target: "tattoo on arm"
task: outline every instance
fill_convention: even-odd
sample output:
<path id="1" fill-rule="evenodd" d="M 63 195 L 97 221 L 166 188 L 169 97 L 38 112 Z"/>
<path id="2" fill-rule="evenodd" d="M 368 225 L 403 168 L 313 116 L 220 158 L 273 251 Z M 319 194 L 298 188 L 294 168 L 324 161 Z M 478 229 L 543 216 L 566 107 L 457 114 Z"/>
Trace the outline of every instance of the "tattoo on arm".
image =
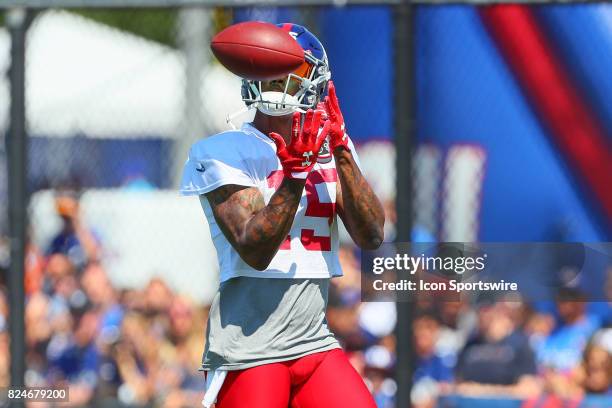
<path id="1" fill-rule="evenodd" d="M 361 173 L 350 152 L 343 149 L 337 149 L 334 153 L 338 175 L 340 180 L 337 196 L 337 204 L 338 212 L 352 238 L 361 249 L 377 249 L 384 239 L 384 213 L 382 205 L 365 178 Z"/>
<path id="2" fill-rule="evenodd" d="M 269 264 L 289 232 L 301 197 L 305 182 L 285 178 L 266 206 L 262 194 L 257 188 L 232 185 L 223 186 L 206 194 L 216 220 L 225 236 L 246 263 L 258 270 L 264 270 Z"/>

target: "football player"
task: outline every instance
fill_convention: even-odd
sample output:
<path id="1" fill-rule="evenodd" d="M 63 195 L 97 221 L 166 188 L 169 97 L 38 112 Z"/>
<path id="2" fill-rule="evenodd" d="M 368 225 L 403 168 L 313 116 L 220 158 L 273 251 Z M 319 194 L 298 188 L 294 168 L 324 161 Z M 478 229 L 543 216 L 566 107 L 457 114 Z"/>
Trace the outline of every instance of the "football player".
<path id="1" fill-rule="evenodd" d="M 218 256 L 221 283 L 210 310 L 202 369 L 207 371 L 207 390 L 203 404 L 208 408 L 216 401 L 216 408 L 313 408 L 318 407 L 375 408 L 375 404 L 362 379 L 350 364 L 326 322 L 325 315 L 330 278 L 342 275 L 338 259 L 337 214 L 341 218 L 355 243 L 363 249 L 377 249 L 383 241 L 384 214 L 381 204 L 362 174 L 354 146 L 347 134 L 323 46 L 317 38 L 303 27 L 295 24 L 280 24 L 304 49 L 307 61 L 287 77 L 269 81 L 243 80 L 242 96 L 247 106 L 258 109 L 253 122 L 244 124 L 240 130 L 224 132 L 199 141 L 192 146 L 185 167 L 181 190 L 183 194 L 199 196 Z"/>

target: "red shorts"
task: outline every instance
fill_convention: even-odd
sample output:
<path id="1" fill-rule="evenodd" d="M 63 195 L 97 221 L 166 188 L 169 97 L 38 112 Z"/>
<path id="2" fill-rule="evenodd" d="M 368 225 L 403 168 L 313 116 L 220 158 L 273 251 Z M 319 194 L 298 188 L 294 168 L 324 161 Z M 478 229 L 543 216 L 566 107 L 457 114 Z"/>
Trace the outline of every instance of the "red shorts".
<path id="1" fill-rule="evenodd" d="M 341 349 L 334 349 L 329 351 L 313 354 L 294 360 L 263 365 L 243 370 L 229 371 L 217 397 L 216 408 L 358 408 L 377 408 L 374 400 L 362 379 L 352 366 Z"/>

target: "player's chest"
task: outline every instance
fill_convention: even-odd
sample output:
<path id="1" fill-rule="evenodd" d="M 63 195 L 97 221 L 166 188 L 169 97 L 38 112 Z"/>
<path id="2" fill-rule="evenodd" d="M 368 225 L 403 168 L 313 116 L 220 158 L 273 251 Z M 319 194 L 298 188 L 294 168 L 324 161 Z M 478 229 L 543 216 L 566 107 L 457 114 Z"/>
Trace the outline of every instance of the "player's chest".
<path id="1" fill-rule="evenodd" d="M 338 178 L 337 172 L 334 165 L 330 166 L 317 165 L 311 172 L 308 177 L 303 191 L 296 217 L 300 216 L 329 218 L 330 222 L 335 213 L 335 209 Z M 266 178 L 265 182 L 261 183 L 260 188 L 264 196 L 265 203 L 267 204 L 281 184 L 284 176 L 282 170 L 278 169 L 270 172 Z"/>

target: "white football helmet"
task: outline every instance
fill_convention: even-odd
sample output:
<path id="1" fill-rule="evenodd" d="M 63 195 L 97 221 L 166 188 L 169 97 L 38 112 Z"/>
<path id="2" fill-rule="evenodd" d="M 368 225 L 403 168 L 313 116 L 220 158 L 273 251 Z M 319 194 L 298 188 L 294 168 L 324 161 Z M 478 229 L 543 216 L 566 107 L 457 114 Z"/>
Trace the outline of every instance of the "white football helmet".
<path id="1" fill-rule="evenodd" d="M 273 89 L 274 81 L 242 80 L 242 98 L 246 105 L 246 108 L 228 117 L 229 124 L 232 118 L 254 108 L 267 115 L 274 116 L 281 116 L 291 114 L 296 111 L 304 113 L 308 109 L 315 109 L 327 87 L 327 83 L 332 78 L 325 49 L 319 40 L 305 28 L 299 25 L 290 23 L 277 24 L 292 36 L 304 50 L 305 62 L 297 69 L 285 78 L 279 78 L 279 88 Z M 267 83 L 266 90 L 262 90 L 262 81 Z M 283 82 L 285 86 L 280 86 Z"/>

